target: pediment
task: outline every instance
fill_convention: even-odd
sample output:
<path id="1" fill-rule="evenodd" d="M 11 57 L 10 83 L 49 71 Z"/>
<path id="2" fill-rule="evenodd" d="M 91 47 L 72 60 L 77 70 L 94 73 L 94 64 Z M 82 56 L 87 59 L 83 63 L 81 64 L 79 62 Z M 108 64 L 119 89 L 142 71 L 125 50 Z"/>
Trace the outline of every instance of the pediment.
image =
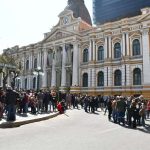
<path id="1" fill-rule="evenodd" d="M 150 20 L 150 13 L 143 15 L 139 18 L 138 22 L 142 22 Z"/>
<path id="2" fill-rule="evenodd" d="M 73 11 L 66 9 L 65 10 L 61 12 L 58 16 L 59 18 L 67 15 L 72 15 L 73 17 Z"/>
<path id="3" fill-rule="evenodd" d="M 48 34 L 48 36 L 42 41 L 45 42 L 49 42 L 59 40 L 73 35 L 73 33 L 72 32 L 60 29 L 56 29 L 54 30 Z"/>

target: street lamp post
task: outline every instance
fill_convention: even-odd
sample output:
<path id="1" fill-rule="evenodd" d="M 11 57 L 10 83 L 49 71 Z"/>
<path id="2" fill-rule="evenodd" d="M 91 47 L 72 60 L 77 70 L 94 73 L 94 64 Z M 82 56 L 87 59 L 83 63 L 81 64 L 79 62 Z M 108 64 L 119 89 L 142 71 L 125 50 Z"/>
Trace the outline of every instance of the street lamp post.
<path id="1" fill-rule="evenodd" d="M 37 93 L 39 91 L 39 87 L 40 75 L 44 75 L 43 71 L 42 71 L 41 67 L 37 67 L 37 69 L 34 69 L 36 70 L 32 73 L 35 75 L 37 75 Z"/>

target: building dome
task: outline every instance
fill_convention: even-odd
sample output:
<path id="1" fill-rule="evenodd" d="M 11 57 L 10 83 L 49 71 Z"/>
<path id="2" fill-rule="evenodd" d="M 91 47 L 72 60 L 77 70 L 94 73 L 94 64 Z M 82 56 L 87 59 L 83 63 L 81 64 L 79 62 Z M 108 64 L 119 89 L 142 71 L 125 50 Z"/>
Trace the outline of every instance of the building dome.
<path id="1" fill-rule="evenodd" d="M 72 10 L 73 12 L 73 16 L 76 18 L 81 17 L 82 19 L 83 20 L 89 24 L 92 25 L 91 17 L 90 16 L 89 12 L 86 7 L 84 3 L 84 0 L 68 0 L 68 4 L 66 8 L 64 9 Z"/>

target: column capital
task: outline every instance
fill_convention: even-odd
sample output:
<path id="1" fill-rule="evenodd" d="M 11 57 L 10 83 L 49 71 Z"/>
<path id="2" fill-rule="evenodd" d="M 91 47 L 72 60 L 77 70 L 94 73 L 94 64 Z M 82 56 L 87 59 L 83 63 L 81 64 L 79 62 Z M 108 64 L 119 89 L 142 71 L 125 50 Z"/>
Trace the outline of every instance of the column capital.
<path id="1" fill-rule="evenodd" d="M 149 28 L 143 28 L 141 31 L 143 35 L 148 35 L 149 33 Z"/>

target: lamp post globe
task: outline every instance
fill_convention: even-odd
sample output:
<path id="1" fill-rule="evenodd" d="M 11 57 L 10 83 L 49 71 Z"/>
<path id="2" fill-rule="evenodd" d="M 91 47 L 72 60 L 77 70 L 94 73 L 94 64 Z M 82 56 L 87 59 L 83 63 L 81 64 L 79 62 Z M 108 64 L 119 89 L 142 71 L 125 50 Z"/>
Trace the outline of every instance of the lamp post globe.
<path id="1" fill-rule="evenodd" d="M 40 75 L 44 75 L 44 74 L 40 66 L 38 66 L 36 70 L 35 68 L 35 71 L 32 73 L 37 76 L 37 93 L 39 90 L 40 86 L 39 85 L 40 79 Z"/>

